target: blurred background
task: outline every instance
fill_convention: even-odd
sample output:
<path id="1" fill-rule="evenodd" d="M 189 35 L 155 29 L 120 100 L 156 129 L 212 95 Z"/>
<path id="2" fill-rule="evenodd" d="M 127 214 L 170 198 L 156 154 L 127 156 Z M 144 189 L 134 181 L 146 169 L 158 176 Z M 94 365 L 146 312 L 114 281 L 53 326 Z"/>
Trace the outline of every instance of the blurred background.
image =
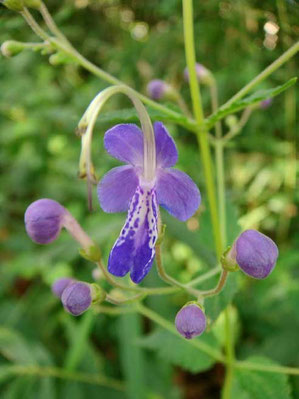
<path id="1" fill-rule="evenodd" d="M 0 399 L 79 399 L 83 398 L 176 399 L 218 399 L 224 379 L 224 367 L 201 355 L 194 359 L 194 350 L 182 341 L 177 342 L 150 322 L 135 314 L 115 316 L 90 311 L 77 319 L 65 313 L 60 303 L 51 293 L 51 285 L 56 278 L 70 276 L 90 282 L 102 276 L 93 272 L 94 266 L 79 256 L 78 249 L 66 232 L 50 246 L 37 246 L 26 236 L 23 220 L 24 211 L 31 202 L 42 197 L 54 198 L 68 208 L 101 247 L 105 261 L 124 221 L 125 214 L 106 215 L 100 208 L 94 191 L 94 212 L 87 210 L 86 182 L 77 178 L 80 141 L 74 132 L 77 124 L 89 103 L 107 84 L 76 65 L 52 66 L 46 57 L 28 50 L 10 59 L 0 56 L 0 251 Z M 296 189 L 295 120 L 296 88 L 292 87 L 274 99 L 270 107 L 254 111 L 243 131 L 227 148 L 225 159 L 227 190 L 228 237 L 230 244 L 242 228 L 257 228 L 272 238 L 279 244 L 280 256 L 275 271 L 267 280 L 257 282 L 238 274 L 231 277 L 224 292 L 218 298 L 206 300 L 206 309 L 211 321 L 210 332 L 203 338 L 219 349 L 223 344 L 223 308 L 233 299 L 234 332 L 237 357 L 265 356 L 282 365 L 299 366 L 299 272 L 298 193 Z M 61 29 L 80 52 L 102 68 L 145 94 L 147 83 L 154 78 L 163 79 L 175 86 L 191 107 L 188 87 L 182 78 L 185 65 L 181 0 L 78 0 L 61 2 L 50 0 L 47 6 Z M 299 4 L 295 1 L 202 0 L 194 3 L 197 60 L 213 71 L 218 83 L 221 104 L 228 99 L 298 39 Z M 163 213 L 167 228 L 164 249 L 165 266 L 170 274 L 185 283 L 216 266 L 201 163 L 195 137 L 189 132 L 171 123 L 166 123 L 179 148 L 179 167 L 193 177 L 202 192 L 203 204 L 200 214 L 183 224 Z M 106 129 L 122 121 L 134 121 L 130 103 L 122 96 L 116 96 L 105 107 L 105 113 L 99 119 L 94 136 L 93 154 L 98 178 L 118 163 L 104 152 L 102 137 Z M 0 5 L 0 44 L 6 40 L 39 41 L 20 16 Z M 145 303 L 151 308 L 173 322 L 176 311 L 189 299 L 181 293 L 171 296 L 149 297 Z M 269 398 L 299 398 L 299 378 L 276 375 L 277 383 L 282 382 L 285 390 L 274 389 Z M 293 59 L 264 81 L 259 88 L 274 88 L 296 75 L 296 65 Z M 234 383 L 234 399 L 256 398 L 243 375 L 238 375 Z M 209 91 L 203 86 L 202 91 L 206 116 L 211 112 Z M 161 284 L 153 267 L 144 284 L 150 286 Z M 216 277 L 201 286 L 206 289 L 215 285 Z M 256 377 L 248 372 L 247 381 Z"/>

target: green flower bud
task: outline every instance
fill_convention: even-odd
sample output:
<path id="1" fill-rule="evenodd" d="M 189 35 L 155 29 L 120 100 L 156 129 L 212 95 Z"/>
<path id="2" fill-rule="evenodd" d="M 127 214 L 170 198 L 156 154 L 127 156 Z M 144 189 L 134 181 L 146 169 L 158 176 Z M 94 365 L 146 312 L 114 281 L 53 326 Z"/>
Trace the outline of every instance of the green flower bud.
<path id="1" fill-rule="evenodd" d="M 57 52 L 49 57 L 49 60 L 50 64 L 55 66 L 58 65 L 68 64 L 76 62 L 74 58 L 71 56 L 63 52 Z"/>
<path id="2" fill-rule="evenodd" d="M 24 5 L 22 0 L 0 0 L 0 4 L 1 3 L 10 10 L 19 12 L 23 10 L 24 9 Z"/>
<path id="3" fill-rule="evenodd" d="M 25 47 L 26 47 L 24 43 L 12 40 L 7 40 L 9 41 L 5 41 L 1 46 L 1 50 L 2 54 L 6 57 L 11 57 L 16 55 L 23 51 Z"/>

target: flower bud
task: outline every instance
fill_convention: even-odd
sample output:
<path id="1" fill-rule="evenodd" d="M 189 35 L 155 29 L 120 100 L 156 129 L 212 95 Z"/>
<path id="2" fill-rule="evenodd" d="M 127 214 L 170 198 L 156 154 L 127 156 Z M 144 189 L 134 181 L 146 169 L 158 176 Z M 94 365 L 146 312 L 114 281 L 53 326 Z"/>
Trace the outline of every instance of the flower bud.
<path id="1" fill-rule="evenodd" d="M 23 0 L 24 2 L 24 6 L 28 7 L 26 8 L 30 8 L 39 9 L 40 8 L 42 3 L 41 0 Z"/>
<path id="2" fill-rule="evenodd" d="M 25 47 L 24 43 L 12 40 L 7 40 L 9 41 L 5 41 L 1 46 L 1 50 L 2 54 L 6 57 L 11 57 L 16 55 L 23 51 Z"/>
<path id="3" fill-rule="evenodd" d="M 266 109 L 270 107 L 273 101 L 273 99 L 271 98 L 267 98 L 269 99 L 266 99 L 262 101 L 259 103 L 259 107 L 262 109 Z"/>
<path id="4" fill-rule="evenodd" d="M 239 236 L 235 241 L 232 248 L 228 254 L 228 256 L 236 262 L 242 271 L 248 275 L 257 279 L 264 279 L 271 273 L 276 263 L 278 255 L 278 249 L 275 243 L 270 238 L 255 230 L 247 230 L 242 233 Z"/>
<path id="5" fill-rule="evenodd" d="M 61 299 L 63 305 L 66 311 L 70 313 L 75 316 L 79 315 L 86 311 L 91 305 L 92 301 L 92 294 L 90 285 L 86 283 L 82 282 L 75 282 L 66 286 L 62 294 Z"/>
<path id="6" fill-rule="evenodd" d="M 19 12 L 23 10 L 24 8 L 23 1 L 21 0 L 0 0 L 0 4 L 1 3 L 10 10 Z"/>
<path id="7" fill-rule="evenodd" d="M 187 339 L 191 339 L 196 336 L 198 336 L 202 334 L 206 327 L 206 319 L 205 315 L 203 311 L 199 305 L 195 303 L 189 303 L 184 306 L 177 314 L 175 320 L 175 325 L 177 330 L 181 335 Z"/>
<path id="8" fill-rule="evenodd" d="M 155 80 L 150 81 L 147 86 L 147 92 L 150 98 L 154 100 L 160 100 L 164 98 L 168 92 L 171 92 L 172 87 L 162 80 L 157 79 L 153 79 Z"/>
<path id="9" fill-rule="evenodd" d="M 61 298 L 63 292 L 68 285 L 74 282 L 74 280 L 70 278 L 60 278 L 54 282 L 52 286 L 52 290 L 53 294 L 59 298 Z"/>
<path id="10" fill-rule="evenodd" d="M 202 64 L 198 63 L 197 62 L 195 67 L 196 69 L 196 75 L 199 82 L 205 84 L 209 85 L 212 83 L 213 79 L 212 73 L 205 67 Z M 186 82 L 189 82 L 189 73 L 188 68 L 187 66 L 184 70 L 184 78 Z"/>
<path id="11" fill-rule="evenodd" d="M 25 213 L 25 225 L 27 233 L 34 242 L 41 244 L 46 244 L 50 243 L 55 240 L 58 236 L 60 232 L 63 225 L 63 221 L 64 217 L 67 213 L 66 209 L 56 201 L 49 199 L 41 199 L 32 203 L 27 209 Z"/>

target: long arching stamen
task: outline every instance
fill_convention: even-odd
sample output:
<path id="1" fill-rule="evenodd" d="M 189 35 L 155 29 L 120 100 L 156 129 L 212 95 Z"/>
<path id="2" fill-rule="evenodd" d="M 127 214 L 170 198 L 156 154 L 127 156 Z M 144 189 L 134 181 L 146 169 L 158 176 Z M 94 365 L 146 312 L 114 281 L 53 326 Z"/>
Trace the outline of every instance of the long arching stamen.
<path id="1" fill-rule="evenodd" d="M 82 146 L 79 167 L 79 172 L 81 176 L 87 176 L 87 178 L 92 180 L 93 174 L 93 167 L 91 159 L 91 150 L 92 134 L 97 117 L 106 101 L 113 95 L 119 93 L 123 93 L 129 97 L 136 109 L 141 125 L 144 137 L 144 165 L 143 176 L 145 180 L 149 182 L 153 180 L 155 176 L 156 164 L 156 160 L 155 137 L 152 125 L 148 114 L 145 107 L 132 90 L 122 86 L 114 86 L 106 89 L 99 93 L 90 104 L 80 121 L 78 127 L 78 131 L 82 136 Z"/>

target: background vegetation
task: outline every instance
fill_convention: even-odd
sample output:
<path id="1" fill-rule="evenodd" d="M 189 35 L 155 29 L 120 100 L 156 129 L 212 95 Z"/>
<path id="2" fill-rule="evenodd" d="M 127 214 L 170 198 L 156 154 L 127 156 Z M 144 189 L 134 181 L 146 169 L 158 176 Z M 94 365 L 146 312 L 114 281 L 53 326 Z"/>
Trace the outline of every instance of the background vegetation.
<path id="1" fill-rule="evenodd" d="M 80 142 L 73 131 L 91 99 L 107 84 L 76 65 L 52 66 L 46 57 L 28 50 L 10 59 L 0 58 L 0 187 L 0 321 L 0 394 L 2 399 L 62 399 L 101 398 L 160 399 L 214 399 L 219 397 L 224 378 L 223 367 L 187 345 L 137 314 L 110 315 L 89 311 L 78 319 L 66 314 L 58 300 L 52 296 L 50 286 L 56 278 L 69 275 L 92 283 L 94 267 L 79 256 L 77 248 L 65 232 L 52 246 L 41 247 L 31 242 L 24 230 L 23 217 L 26 207 L 34 200 L 44 197 L 53 198 L 68 208 L 100 245 L 105 259 L 123 223 L 124 214 L 107 215 L 102 212 L 95 197 L 93 214 L 87 211 L 85 182 L 77 178 Z M 269 109 L 255 111 L 242 132 L 228 148 L 225 159 L 227 186 L 229 242 L 233 240 L 242 228 L 256 228 L 273 238 L 280 247 L 279 261 L 272 275 L 266 281 L 255 281 L 238 274 L 230 279 L 222 296 L 207 301 L 207 312 L 211 319 L 210 331 L 202 338 L 218 349 L 222 347 L 224 331 L 222 310 L 233 297 L 232 314 L 234 318 L 236 354 L 241 359 L 256 356 L 287 366 L 299 366 L 299 268 L 299 236 L 296 224 L 298 194 L 295 190 L 295 87 L 274 99 Z M 125 1 L 117 0 L 80 0 L 60 2 L 51 0 L 47 5 L 59 26 L 78 50 L 95 63 L 143 93 L 150 78 L 162 78 L 176 86 L 189 104 L 190 94 L 182 76 L 185 63 L 180 0 Z M 206 0 L 194 3 L 197 60 L 214 72 L 219 86 L 220 103 L 224 102 L 275 59 L 297 39 L 299 8 L 295 1 Z M 185 283 L 216 265 L 204 188 L 203 173 L 194 135 L 169 122 L 169 128 L 179 147 L 179 167 L 191 175 L 201 189 L 203 201 L 202 212 L 185 225 L 163 214 L 167 227 L 164 249 L 165 266 L 170 274 Z M 299 378 L 240 370 L 234 377 L 233 399 L 266 398 L 299 398 Z M 131 119 L 130 104 L 121 95 L 109 102 L 95 132 L 94 157 L 99 177 L 118 163 L 103 151 L 102 135 L 114 123 Z M 6 40 L 38 41 L 20 15 L 0 6 L 0 44 Z M 146 305 L 173 322 L 176 311 L 189 299 L 180 294 L 168 297 L 149 297 Z M 295 61 L 291 60 L 262 84 L 260 88 L 270 88 L 282 84 L 295 75 Z M 205 113 L 211 113 L 209 92 L 203 87 Z M 277 24 L 279 31 L 270 36 L 264 26 L 268 22 Z M 159 284 L 154 268 L 144 283 L 150 285 Z M 216 280 L 210 279 L 203 287 L 212 287 Z"/>

